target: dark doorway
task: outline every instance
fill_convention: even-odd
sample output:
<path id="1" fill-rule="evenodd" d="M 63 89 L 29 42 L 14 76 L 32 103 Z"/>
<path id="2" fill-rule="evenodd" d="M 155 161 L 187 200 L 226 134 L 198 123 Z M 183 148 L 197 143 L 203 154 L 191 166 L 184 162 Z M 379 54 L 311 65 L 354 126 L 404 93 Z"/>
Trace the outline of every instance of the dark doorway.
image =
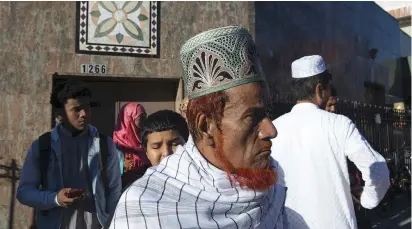
<path id="1" fill-rule="evenodd" d="M 123 105 L 128 102 L 136 102 L 142 104 L 147 111 L 148 115 L 156 111 L 164 109 L 174 110 L 176 97 L 179 83 L 179 79 L 143 79 L 123 77 L 102 77 L 76 76 L 58 75 L 57 73 L 53 75 L 53 86 L 57 84 L 65 81 L 70 78 L 75 78 L 85 82 L 92 92 L 92 125 L 98 128 L 100 132 L 111 137 L 114 129 L 118 112 Z M 54 111 L 52 108 L 52 121 L 54 127 Z"/>

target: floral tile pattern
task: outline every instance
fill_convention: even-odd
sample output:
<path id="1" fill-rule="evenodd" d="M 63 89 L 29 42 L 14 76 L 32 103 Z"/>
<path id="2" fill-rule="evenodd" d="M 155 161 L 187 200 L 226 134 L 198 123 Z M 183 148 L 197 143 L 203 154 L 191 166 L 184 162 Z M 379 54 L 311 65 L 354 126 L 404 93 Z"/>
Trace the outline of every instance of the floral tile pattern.
<path id="1" fill-rule="evenodd" d="M 159 57 L 159 15 L 160 7 L 159 2 L 153 1 L 83 1 L 77 2 L 77 6 L 76 51 L 78 53 L 112 55 L 142 56 L 155 57 Z"/>

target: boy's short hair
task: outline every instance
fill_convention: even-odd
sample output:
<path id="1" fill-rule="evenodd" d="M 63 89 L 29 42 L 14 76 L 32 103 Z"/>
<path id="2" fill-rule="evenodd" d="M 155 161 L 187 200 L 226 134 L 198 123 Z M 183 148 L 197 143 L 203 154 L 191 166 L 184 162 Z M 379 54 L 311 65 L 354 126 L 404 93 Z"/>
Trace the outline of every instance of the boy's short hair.
<path id="1" fill-rule="evenodd" d="M 143 147 L 147 148 L 146 147 L 147 143 L 147 136 L 154 132 L 160 132 L 170 130 L 177 130 L 186 142 L 188 139 L 189 133 L 186 121 L 179 113 L 169 110 L 162 110 L 154 113 L 148 116 L 142 123 L 141 136 Z"/>
<path id="2" fill-rule="evenodd" d="M 84 83 L 75 79 L 69 79 L 64 83 L 58 84 L 54 87 L 50 96 L 50 104 L 55 108 L 64 108 L 64 106 L 67 102 L 67 100 L 72 99 L 77 99 L 75 98 L 84 96 L 87 97 L 91 97 L 91 93 L 90 89 L 86 87 Z"/>

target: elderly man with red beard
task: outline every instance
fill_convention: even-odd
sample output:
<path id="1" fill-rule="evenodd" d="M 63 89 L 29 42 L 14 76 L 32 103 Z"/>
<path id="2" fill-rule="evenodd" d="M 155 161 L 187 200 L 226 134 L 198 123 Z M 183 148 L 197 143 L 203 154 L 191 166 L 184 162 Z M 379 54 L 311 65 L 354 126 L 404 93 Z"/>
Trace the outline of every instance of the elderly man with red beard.
<path id="1" fill-rule="evenodd" d="M 283 208 L 286 191 L 284 187 L 276 185 L 275 165 L 270 156 L 271 141 L 278 133 L 265 112 L 268 95 L 268 88 L 252 38 L 247 29 L 236 26 L 232 26 L 207 31 L 197 35 L 186 42 L 181 49 L 181 57 L 184 73 L 185 86 L 188 94 L 187 120 L 191 136 L 186 144 L 178 147 L 176 153 L 163 159 L 159 165 L 149 169 L 143 177 L 135 182 L 122 194 L 109 228 L 238 228 L 261 228 L 280 229 L 285 228 L 283 224 Z"/>

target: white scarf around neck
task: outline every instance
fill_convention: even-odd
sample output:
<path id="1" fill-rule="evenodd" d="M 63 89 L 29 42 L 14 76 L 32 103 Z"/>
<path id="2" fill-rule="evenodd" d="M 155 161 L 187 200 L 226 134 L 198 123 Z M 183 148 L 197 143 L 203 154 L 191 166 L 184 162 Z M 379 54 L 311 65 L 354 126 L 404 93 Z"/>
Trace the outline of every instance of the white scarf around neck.
<path id="1" fill-rule="evenodd" d="M 191 137 L 183 147 L 178 147 L 177 152 L 161 161 L 160 165 L 148 169 L 145 175 L 130 186 L 122 195 L 116 208 L 111 224 L 110 229 L 148 228 L 152 229 L 175 228 L 232 228 L 236 229 L 257 228 L 284 229 L 283 220 L 283 209 L 285 197 L 285 188 L 277 184 L 265 192 L 261 192 L 232 186 L 225 172 L 215 167 L 207 161 L 204 158 L 195 146 Z"/>

